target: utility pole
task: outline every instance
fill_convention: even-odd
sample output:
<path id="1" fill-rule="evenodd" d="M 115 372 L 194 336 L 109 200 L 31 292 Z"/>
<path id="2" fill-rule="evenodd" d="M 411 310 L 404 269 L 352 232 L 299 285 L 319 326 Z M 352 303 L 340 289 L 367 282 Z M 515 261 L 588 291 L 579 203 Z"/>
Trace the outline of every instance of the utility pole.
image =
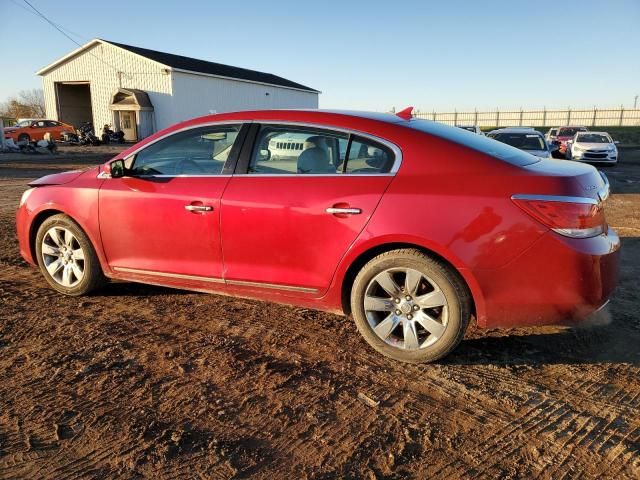
<path id="1" fill-rule="evenodd" d="M 637 109 L 637 102 L 639 97 L 637 94 L 634 98 L 634 107 L 632 108 Z"/>

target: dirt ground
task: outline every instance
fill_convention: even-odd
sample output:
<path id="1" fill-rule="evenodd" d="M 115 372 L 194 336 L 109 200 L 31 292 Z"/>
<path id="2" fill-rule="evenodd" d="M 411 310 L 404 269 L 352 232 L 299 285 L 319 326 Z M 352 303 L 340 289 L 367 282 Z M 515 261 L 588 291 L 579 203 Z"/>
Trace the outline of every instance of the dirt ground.
<path id="1" fill-rule="evenodd" d="M 65 298 L 49 289 L 37 270 L 28 266 L 19 256 L 14 231 L 14 212 L 27 180 L 50 172 L 86 166 L 109 158 L 115 149 L 70 149 L 53 158 L 0 155 L 0 478 L 521 478 L 640 478 L 640 151 L 622 150 L 622 164 L 606 169 L 615 191 L 607 206 L 607 218 L 623 238 L 621 283 L 610 307 L 610 324 L 573 329 L 557 327 L 481 331 L 471 327 L 457 351 L 439 364 L 415 366 L 396 363 L 376 354 L 363 342 L 350 319 L 305 309 L 134 284 L 112 284 L 88 298 Z M 376 407 L 359 398 L 359 393 L 381 403 Z"/>

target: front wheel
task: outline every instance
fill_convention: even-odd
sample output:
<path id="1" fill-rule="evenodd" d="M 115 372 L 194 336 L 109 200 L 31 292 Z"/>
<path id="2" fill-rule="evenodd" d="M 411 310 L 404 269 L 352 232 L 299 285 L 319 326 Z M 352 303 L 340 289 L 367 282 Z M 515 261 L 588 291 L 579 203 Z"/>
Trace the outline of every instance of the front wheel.
<path id="1" fill-rule="evenodd" d="M 351 309 L 357 328 L 369 344 L 380 353 L 396 360 L 411 363 L 422 363 L 438 360 L 452 351 L 462 339 L 471 315 L 471 298 L 467 288 L 456 272 L 446 265 L 415 249 L 400 249 L 384 253 L 369 261 L 356 276 L 351 295 Z"/>
<path id="2" fill-rule="evenodd" d="M 18 138 L 18 142 L 24 142 L 29 143 L 31 140 L 30 136 L 28 134 L 24 133 L 22 134 L 20 134 Z"/>
<path id="3" fill-rule="evenodd" d="M 41 271 L 49 285 L 59 292 L 71 296 L 78 296 L 86 294 L 102 285 L 106 280 L 103 274 L 95 251 L 89 239 L 79 226 L 66 215 L 59 214 L 46 219 L 39 228 L 36 237 L 36 248 L 37 260 Z"/>

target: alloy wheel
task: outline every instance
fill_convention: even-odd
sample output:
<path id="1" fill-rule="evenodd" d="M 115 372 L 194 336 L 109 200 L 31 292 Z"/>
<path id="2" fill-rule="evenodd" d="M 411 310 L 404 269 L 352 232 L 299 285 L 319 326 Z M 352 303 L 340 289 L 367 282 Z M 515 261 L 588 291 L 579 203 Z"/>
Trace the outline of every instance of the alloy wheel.
<path id="1" fill-rule="evenodd" d="M 46 269 L 51 278 L 57 283 L 65 287 L 70 288 L 77 285 L 82 281 L 85 271 L 85 258 L 84 251 L 77 239 L 69 229 L 62 227 L 56 226 L 49 229 L 45 234 L 42 240 L 41 246 L 42 258 Z"/>
<path id="2" fill-rule="evenodd" d="M 444 333 L 448 323 L 448 304 L 444 293 L 433 279 L 415 269 L 407 268 L 390 268 L 376 275 L 369 283 L 366 289 L 364 299 L 364 309 L 367 320 L 374 333 L 387 344 L 405 350 L 415 350 L 429 347 L 438 341 Z"/>

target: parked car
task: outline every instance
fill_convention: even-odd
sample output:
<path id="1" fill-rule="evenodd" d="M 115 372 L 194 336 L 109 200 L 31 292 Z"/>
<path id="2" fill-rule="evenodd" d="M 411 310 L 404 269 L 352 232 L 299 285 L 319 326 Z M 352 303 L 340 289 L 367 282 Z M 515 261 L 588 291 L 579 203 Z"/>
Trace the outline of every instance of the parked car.
<path id="1" fill-rule="evenodd" d="M 550 128 L 547 132 L 545 136 L 545 138 L 548 144 L 551 144 L 556 140 L 558 128 Z"/>
<path id="2" fill-rule="evenodd" d="M 467 125 L 469 126 L 463 125 L 456 125 L 456 127 L 466 130 L 479 135 L 485 135 L 482 131 L 479 126 L 475 125 Z"/>
<path id="3" fill-rule="evenodd" d="M 568 142 L 568 149 L 567 158 L 576 161 L 580 161 L 592 163 L 615 164 L 618 162 L 619 156 L 616 144 L 619 143 L 612 140 L 609 134 L 605 132 L 578 132 L 571 141 Z"/>
<path id="4" fill-rule="evenodd" d="M 540 132 L 531 128 L 526 129 L 522 128 L 505 128 L 492 131 L 488 135 L 488 137 L 507 144 L 541 158 L 552 158 L 551 149 L 544 137 Z"/>
<path id="5" fill-rule="evenodd" d="M 583 132 L 587 131 L 587 128 L 582 126 L 566 126 L 564 127 L 559 127 L 556 136 L 555 142 L 558 147 L 558 151 L 557 152 L 561 158 L 567 158 L 567 142 L 573 139 L 577 132 Z"/>
<path id="6" fill-rule="evenodd" d="M 5 128 L 5 138 L 11 138 L 16 142 L 31 142 L 44 139 L 45 133 L 50 133 L 53 140 L 60 140 L 65 132 L 75 132 L 74 126 L 53 120 L 40 120 L 32 121 L 28 119 L 20 123 L 26 126 L 18 126 Z"/>
<path id="7" fill-rule="evenodd" d="M 17 210 L 17 230 L 21 255 L 31 264 L 38 265 L 47 283 L 63 295 L 84 295 L 113 279 L 257 298 L 351 315 L 365 340 L 380 353 L 404 362 L 429 362 L 447 355 L 459 343 L 472 316 L 480 327 L 490 328 L 580 321 L 605 306 L 616 285 L 620 240 L 605 220 L 604 202 L 608 195 L 607 179 L 589 164 L 544 160 L 500 142 L 434 122 L 410 118 L 403 110 L 399 115 L 326 111 L 277 110 L 229 113 L 202 117 L 170 127 L 143 140 L 102 165 L 79 171 L 53 174 L 31 182 Z M 296 138 L 305 145 L 295 157 L 275 157 L 271 151 Z"/>

